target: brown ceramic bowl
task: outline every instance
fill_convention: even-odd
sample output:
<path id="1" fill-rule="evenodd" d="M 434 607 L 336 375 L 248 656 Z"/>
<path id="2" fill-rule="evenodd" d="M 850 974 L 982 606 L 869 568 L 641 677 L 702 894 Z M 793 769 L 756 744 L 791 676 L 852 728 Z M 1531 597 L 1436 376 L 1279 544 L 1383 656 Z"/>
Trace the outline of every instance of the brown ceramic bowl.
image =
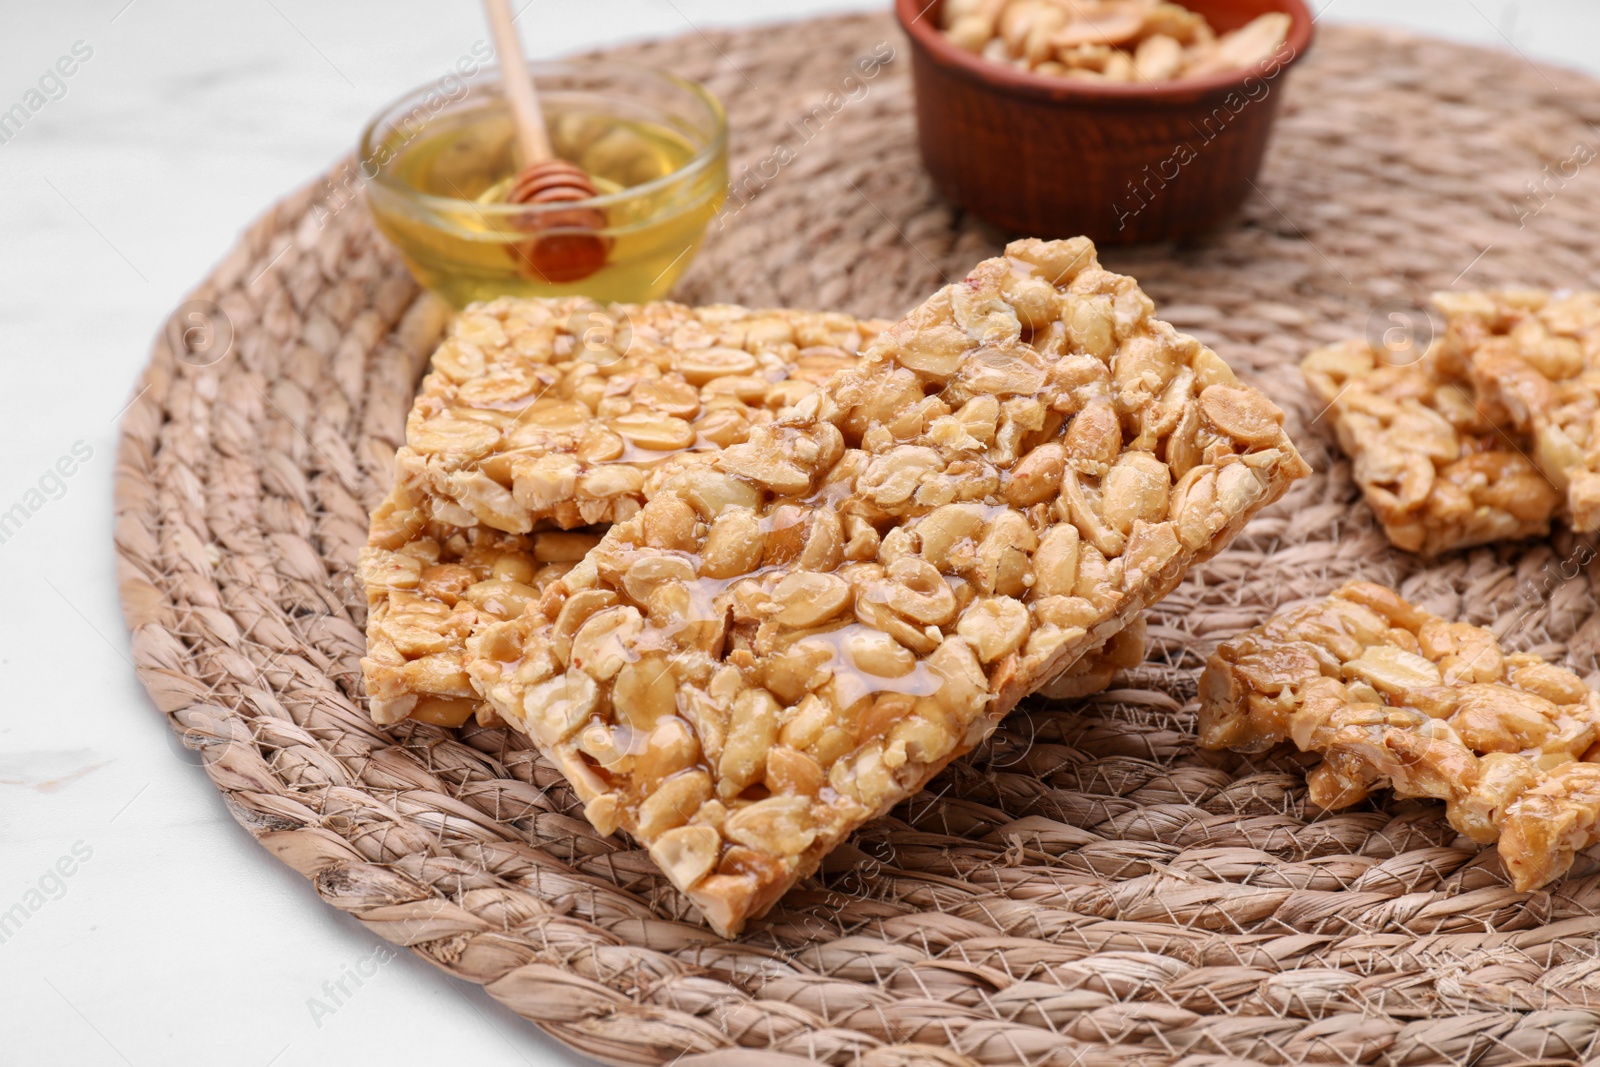
<path id="1" fill-rule="evenodd" d="M 1238 28 L 1260 14 L 1283 11 L 1293 20 L 1284 48 L 1256 68 L 1158 84 L 1097 84 L 1068 81 L 993 63 L 951 44 L 938 29 L 943 0 L 895 0 L 896 13 L 911 41 L 920 142 L 925 163 L 937 186 L 954 202 L 991 223 L 1028 236 L 1059 238 L 1083 234 L 1105 244 L 1133 244 L 1181 238 L 1217 225 L 1240 206 L 1258 175 L 1289 67 L 1307 52 L 1313 36 L 1313 20 L 1303 0 L 1183 0 L 1186 6 L 1204 15 L 1219 33 Z"/>

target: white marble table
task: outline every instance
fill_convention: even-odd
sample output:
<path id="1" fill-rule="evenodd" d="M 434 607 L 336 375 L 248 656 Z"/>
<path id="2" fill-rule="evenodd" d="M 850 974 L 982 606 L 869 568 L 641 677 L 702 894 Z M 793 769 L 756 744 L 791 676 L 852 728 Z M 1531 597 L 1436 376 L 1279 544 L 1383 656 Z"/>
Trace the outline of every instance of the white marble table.
<path id="1" fill-rule="evenodd" d="M 0 109 L 41 104 L 0 142 L 0 362 L 7 376 L 1 422 L 0 514 L 23 503 L 28 521 L 0 534 L 0 602 L 8 605 L 0 656 L 0 1006 L 0 1064 L 291 1066 L 339 1062 L 549 1064 L 579 1062 L 481 993 L 387 947 L 331 908 L 235 825 L 203 773 L 181 749 L 132 676 L 113 580 L 110 495 L 117 420 L 156 328 L 259 210 L 348 150 L 362 121 L 388 99 L 444 71 L 484 36 L 476 3 L 415 0 L 99 0 L 5 1 L 0 10 Z M 1329 20 L 1401 21 L 1417 28 L 1595 68 L 1600 9 L 1592 0 L 1314 0 Z M 758 5 L 727 0 L 539 0 L 520 23 L 531 54 L 553 55 L 621 40 L 842 8 L 875 8 L 887 0 L 774 0 Z"/>

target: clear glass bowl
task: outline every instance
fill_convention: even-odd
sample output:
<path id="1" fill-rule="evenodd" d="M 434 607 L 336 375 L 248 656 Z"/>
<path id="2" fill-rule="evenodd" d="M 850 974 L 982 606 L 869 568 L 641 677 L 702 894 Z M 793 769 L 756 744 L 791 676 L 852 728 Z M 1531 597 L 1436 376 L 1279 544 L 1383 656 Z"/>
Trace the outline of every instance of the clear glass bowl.
<path id="1" fill-rule="evenodd" d="M 449 95 L 436 83 L 411 92 L 379 113 L 362 134 L 359 159 L 369 207 L 380 230 L 397 246 L 417 281 L 457 306 L 502 295 L 545 296 L 583 295 L 602 301 L 637 302 L 663 297 L 687 269 L 727 194 L 727 122 L 721 103 L 701 86 L 662 71 L 597 61 L 534 63 L 532 69 L 556 154 L 581 166 L 594 177 L 602 195 L 575 204 L 515 205 L 495 201 L 519 165 L 511 117 L 497 68 L 488 68 Z M 604 266 L 585 277 L 554 283 L 529 268 L 528 241 L 572 230 L 539 222 L 576 207 L 602 210 L 607 226 L 598 232 L 608 246 Z"/>

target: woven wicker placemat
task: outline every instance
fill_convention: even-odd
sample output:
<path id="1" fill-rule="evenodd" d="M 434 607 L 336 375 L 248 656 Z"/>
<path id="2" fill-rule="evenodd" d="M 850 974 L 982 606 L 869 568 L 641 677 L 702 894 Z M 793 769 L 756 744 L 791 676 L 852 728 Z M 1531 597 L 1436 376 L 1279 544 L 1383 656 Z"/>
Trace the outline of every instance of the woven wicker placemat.
<path id="1" fill-rule="evenodd" d="M 139 676 L 246 827 L 332 904 L 591 1055 L 614 1063 L 773 1067 L 811 1061 L 840 1065 L 1583 1062 L 1600 1053 L 1600 863 L 1589 857 L 1545 893 L 1512 893 L 1495 856 L 1456 837 L 1435 802 L 1389 801 L 1310 818 L 1295 756 L 1248 761 L 1196 751 L 1187 701 L 1211 645 L 1291 600 L 1324 593 L 1354 575 L 1394 583 L 1438 613 L 1490 625 L 1510 643 L 1554 655 L 1594 679 L 1600 611 L 1585 552 L 1568 537 L 1459 554 L 1427 567 L 1385 545 L 1299 382 L 1295 362 L 1316 343 L 1351 336 L 1435 288 L 1484 284 L 1599 285 L 1600 179 L 1577 163 L 1600 138 L 1597 83 L 1500 54 L 1397 35 L 1330 27 L 1293 78 L 1261 189 L 1227 230 L 1192 246 L 1106 256 L 1145 283 L 1165 317 L 1202 337 L 1278 400 L 1317 472 L 1152 612 L 1153 659 L 1115 691 L 1083 704 L 1023 707 L 984 750 L 946 771 L 925 794 L 866 828 L 738 944 L 681 919 L 683 905 L 640 850 L 593 833 L 560 777 L 515 734 L 369 723 L 358 679 L 365 606 L 351 574 L 439 320 L 357 205 L 340 209 L 321 180 L 268 211 L 194 296 L 224 309 L 232 348 L 177 358 L 163 337 L 123 425 L 116 500 L 121 590 Z M 855 17 L 685 38 L 615 52 L 705 80 L 731 105 L 737 172 L 777 175 L 717 231 L 679 297 L 896 314 L 998 247 L 999 237 L 937 199 L 917 163 L 904 42 L 885 18 Z M 826 99 L 879 41 L 901 55 L 834 115 Z"/>

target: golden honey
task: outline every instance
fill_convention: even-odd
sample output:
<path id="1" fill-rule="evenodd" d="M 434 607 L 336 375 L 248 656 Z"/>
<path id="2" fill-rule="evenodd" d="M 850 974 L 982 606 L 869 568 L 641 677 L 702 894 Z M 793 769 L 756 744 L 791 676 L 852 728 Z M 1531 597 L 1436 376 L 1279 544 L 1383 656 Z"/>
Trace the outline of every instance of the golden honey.
<path id="1" fill-rule="evenodd" d="M 519 269 L 518 245 L 530 241 L 529 207 L 504 203 L 505 193 L 520 166 L 511 117 L 498 93 L 480 93 L 421 122 L 378 118 L 363 145 L 363 158 L 376 162 L 376 177 L 367 184 L 368 203 L 379 229 L 395 244 L 418 281 L 456 306 L 504 295 L 527 297 L 587 296 L 602 301 L 640 303 L 666 295 L 691 263 L 708 226 L 726 199 L 727 172 L 721 110 L 707 97 L 709 122 L 697 123 L 674 111 L 629 99 L 627 85 L 607 89 L 545 93 L 544 104 L 554 154 L 585 169 L 602 194 L 590 203 L 604 211 L 609 250 L 604 267 L 586 277 L 559 285 Z M 667 88 L 695 88 L 672 79 Z M 404 100 L 390 114 L 403 113 Z"/>

